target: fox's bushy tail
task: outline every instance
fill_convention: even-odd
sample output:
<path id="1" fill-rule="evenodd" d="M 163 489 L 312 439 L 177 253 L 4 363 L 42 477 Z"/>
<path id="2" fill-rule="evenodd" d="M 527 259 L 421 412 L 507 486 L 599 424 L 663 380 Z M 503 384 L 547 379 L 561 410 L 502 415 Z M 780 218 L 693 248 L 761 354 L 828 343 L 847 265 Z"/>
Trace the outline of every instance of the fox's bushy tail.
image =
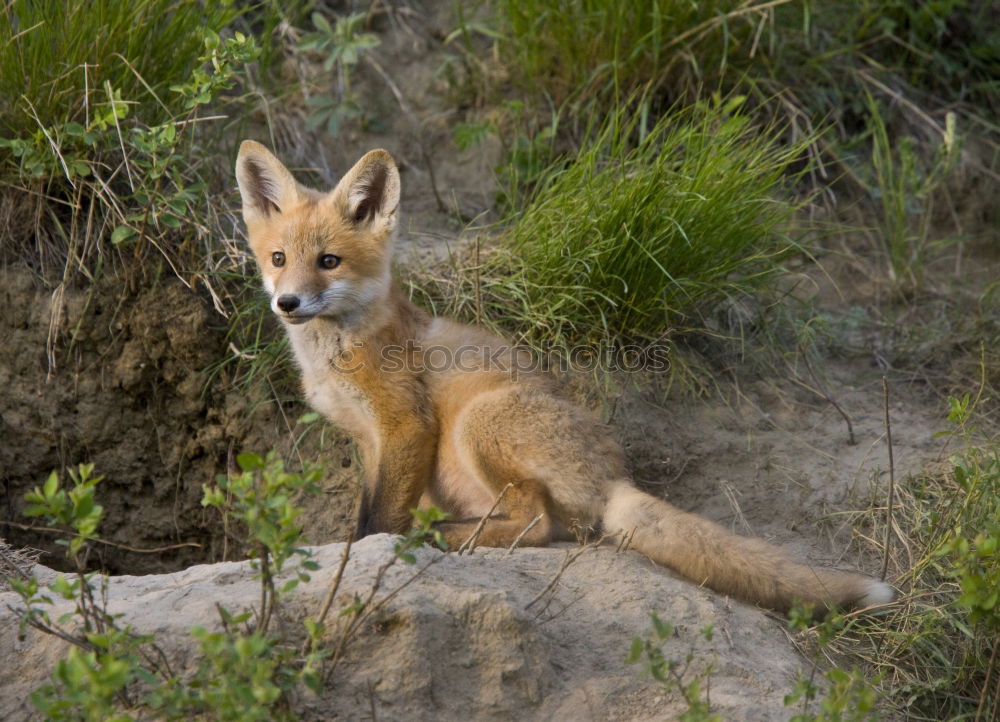
<path id="1" fill-rule="evenodd" d="M 848 607 L 863 607 L 890 602 L 894 596 L 893 590 L 885 583 L 854 573 L 817 569 L 791 561 L 777 548 L 762 540 L 739 536 L 706 519 L 681 510 L 626 483 L 616 484 L 609 496 L 603 520 L 604 530 L 609 533 L 618 532 L 630 536 L 630 546 L 656 562 L 716 591 L 783 612 L 788 610 L 797 599 L 820 610 L 825 606 Z"/>

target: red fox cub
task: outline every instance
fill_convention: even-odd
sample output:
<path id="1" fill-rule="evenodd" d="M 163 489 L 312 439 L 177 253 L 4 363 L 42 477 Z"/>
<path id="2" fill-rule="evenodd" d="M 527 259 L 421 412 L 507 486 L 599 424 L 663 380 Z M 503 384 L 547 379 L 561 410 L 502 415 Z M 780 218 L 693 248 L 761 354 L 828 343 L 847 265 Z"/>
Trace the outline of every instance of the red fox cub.
<path id="1" fill-rule="evenodd" d="M 236 171 L 250 244 L 259 264 L 272 311 L 284 322 L 309 403 L 355 439 L 362 457 L 366 477 L 358 521 L 358 537 L 378 532 L 403 533 L 412 524 L 410 509 L 422 503 L 437 505 L 452 516 L 439 526 L 450 546 L 462 544 L 504 489 L 510 485 L 478 540 L 484 546 L 508 546 L 523 532 L 520 544 L 540 546 L 565 535 L 572 525 L 589 526 L 629 538 L 631 546 L 654 561 L 716 591 L 778 610 L 787 610 L 796 599 L 816 605 L 865 606 L 886 603 L 894 597 L 890 586 L 858 574 L 816 569 L 789 561 L 778 549 L 758 539 L 740 537 L 635 488 L 626 471 L 622 450 L 608 431 L 587 412 L 558 394 L 548 373 L 523 371 L 522 357 L 503 340 L 479 328 L 432 316 L 415 306 L 391 280 L 390 265 L 400 197 L 399 171 L 385 150 L 369 151 L 329 193 L 306 189 L 263 145 L 245 140 L 239 150 Z"/>

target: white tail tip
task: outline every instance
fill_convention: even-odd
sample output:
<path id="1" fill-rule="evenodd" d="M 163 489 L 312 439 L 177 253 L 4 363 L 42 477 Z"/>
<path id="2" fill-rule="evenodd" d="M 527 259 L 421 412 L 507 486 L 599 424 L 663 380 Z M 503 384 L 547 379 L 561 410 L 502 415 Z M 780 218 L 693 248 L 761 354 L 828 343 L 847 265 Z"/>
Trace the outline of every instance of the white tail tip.
<path id="1" fill-rule="evenodd" d="M 895 599 L 896 593 L 894 589 L 884 582 L 873 580 L 869 580 L 866 592 L 863 597 L 859 600 L 858 606 L 863 607 L 877 606 L 887 604 L 891 602 Z"/>

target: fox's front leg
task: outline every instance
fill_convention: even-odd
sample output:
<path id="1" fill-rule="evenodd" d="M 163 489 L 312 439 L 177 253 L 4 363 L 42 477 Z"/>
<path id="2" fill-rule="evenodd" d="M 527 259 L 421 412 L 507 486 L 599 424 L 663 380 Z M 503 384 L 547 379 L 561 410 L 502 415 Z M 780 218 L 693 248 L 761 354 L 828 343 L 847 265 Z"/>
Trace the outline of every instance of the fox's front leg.
<path id="1" fill-rule="evenodd" d="M 366 481 L 362 496 L 355 538 L 377 533 L 404 534 L 412 525 L 411 509 L 416 507 L 421 496 L 430 483 L 433 475 L 437 448 L 437 430 L 420 418 L 397 420 L 381 430 L 379 442 L 368 454 L 363 454 L 366 467 Z"/>

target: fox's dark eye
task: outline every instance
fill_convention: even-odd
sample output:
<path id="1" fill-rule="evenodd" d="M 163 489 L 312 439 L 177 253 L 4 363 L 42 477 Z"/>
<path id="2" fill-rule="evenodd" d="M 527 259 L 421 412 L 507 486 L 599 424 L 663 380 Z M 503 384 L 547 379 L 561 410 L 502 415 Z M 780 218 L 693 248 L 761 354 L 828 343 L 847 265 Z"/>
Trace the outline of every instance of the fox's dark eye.
<path id="1" fill-rule="evenodd" d="M 285 263 L 285 254 L 281 252 L 274 252 L 271 257 L 272 263 L 275 267 L 282 267 Z"/>
<path id="2" fill-rule="evenodd" d="M 319 267 L 326 269 L 335 269 L 340 265 L 341 259 L 340 257 L 333 254 L 325 254 L 319 257 Z"/>

